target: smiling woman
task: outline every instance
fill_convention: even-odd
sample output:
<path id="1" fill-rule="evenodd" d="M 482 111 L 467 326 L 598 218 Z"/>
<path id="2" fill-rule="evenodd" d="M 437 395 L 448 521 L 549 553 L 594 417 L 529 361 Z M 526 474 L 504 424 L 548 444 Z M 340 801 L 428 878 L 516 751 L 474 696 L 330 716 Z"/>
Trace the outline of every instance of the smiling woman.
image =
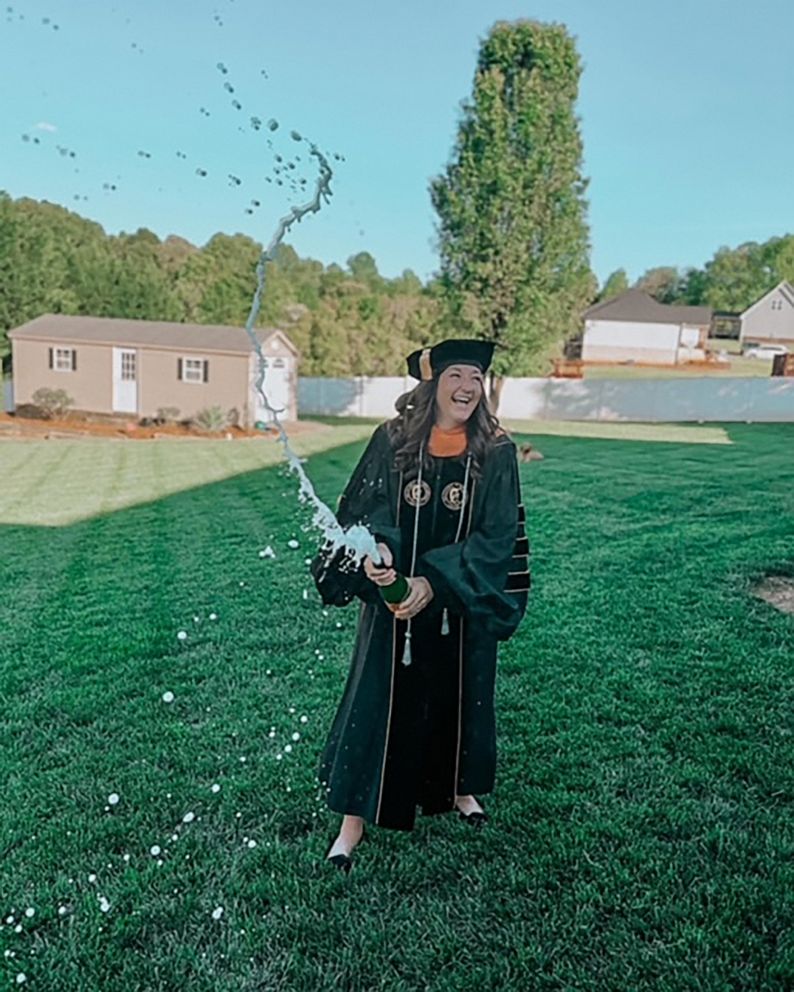
<path id="1" fill-rule="evenodd" d="M 528 546 L 514 444 L 489 409 L 482 380 L 491 360 L 494 345 L 472 340 L 450 340 L 408 356 L 408 371 L 420 383 L 396 402 L 397 417 L 377 429 L 341 497 L 337 513 L 340 524 L 365 523 L 376 537 L 381 563 L 366 558 L 359 572 L 347 575 L 319 554 L 312 570 L 324 602 L 343 607 L 357 595 L 364 603 L 348 680 L 321 758 L 319 773 L 331 809 L 344 814 L 341 831 L 326 855 L 336 866 L 349 871 L 351 850 L 362 837 L 364 821 L 391 829 L 412 830 L 418 804 L 426 816 L 456 810 L 471 825 L 482 825 L 488 818 L 474 794 L 493 790 L 496 762 L 494 695 L 497 643 L 512 637 L 524 614 L 529 586 Z M 384 602 L 381 590 L 395 582 L 398 572 L 408 577 L 408 595 L 398 604 Z"/>

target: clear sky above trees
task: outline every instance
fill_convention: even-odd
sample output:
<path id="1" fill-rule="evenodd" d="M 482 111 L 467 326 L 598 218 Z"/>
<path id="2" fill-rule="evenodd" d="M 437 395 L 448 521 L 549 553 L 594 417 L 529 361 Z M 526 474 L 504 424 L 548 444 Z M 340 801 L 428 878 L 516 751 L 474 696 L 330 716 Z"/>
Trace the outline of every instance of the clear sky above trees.
<path id="1" fill-rule="evenodd" d="M 292 128 L 346 159 L 335 161 L 334 199 L 318 216 L 305 221 L 294 241 L 299 254 L 341 263 L 363 249 L 372 253 L 382 274 L 395 277 L 408 266 L 425 279 L 438 265 L 428 184 L 451 155 L 460 103 L 470 92 L 478 44 L 496 20 L 528 17 L 566 24 L 583 62 L 579 102 L 594 270 L 600 281 L 622 266 L 633 283 L 648 267 L 702 265 L 722 246 L 787 234 L 794 138 L 785 123 L 788 97 L 794 89 L 794 61 L 790 57 L 794 7 L 786 0 L 691 2 L 672 0 L 663 10 L 626 0 L 537 0 L 530 9 L 518 0 L 381 5 L 349 0 L 329 5 L 263 4 L 254 0 L 137 1 L 9 0 L 0 13 L 0 143 L 0 190 L 64 204 L 114 232 L 146 226 L 162 237 L 174 232 L 201 246 L 218 231 L 266 241 L 290 201 L 290 189 L 275 185 L 276 153 L 286 159 L 302 151 L 288 136 Z M 276 133 L 265 128 L 271 117 L 282 124 Z M 251 117 L 261 118 L 260 131 L 252 130 Z"/>

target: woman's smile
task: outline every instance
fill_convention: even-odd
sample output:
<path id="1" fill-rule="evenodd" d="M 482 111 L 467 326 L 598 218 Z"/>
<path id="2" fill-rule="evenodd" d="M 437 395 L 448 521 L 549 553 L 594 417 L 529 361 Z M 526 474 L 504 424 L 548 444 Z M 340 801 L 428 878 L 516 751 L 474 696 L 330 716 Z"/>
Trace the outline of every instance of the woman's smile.
<path id="1" fill-rule="evenodd" d="M 452 365 L 444 370 L 439 377 L 436 397 L 437 409 L 436 423 L 440 428 L 448 430 L 466 422 L 474 411 L 483 393 L 483 378 L 478 366 L 462 365 Z"/>

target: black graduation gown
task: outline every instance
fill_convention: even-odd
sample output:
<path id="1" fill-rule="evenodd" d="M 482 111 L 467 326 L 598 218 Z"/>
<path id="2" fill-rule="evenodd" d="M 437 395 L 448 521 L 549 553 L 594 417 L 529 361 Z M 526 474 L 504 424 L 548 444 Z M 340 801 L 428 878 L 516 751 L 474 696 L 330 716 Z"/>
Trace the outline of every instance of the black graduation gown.
<path id="1" fill-rule="evenodd" d="M 361 521 L 392 550 L 398 570 L 409 575 L 418 495 L 419 507 L 415 574 L 427 577 L 435 593 L 432 602 L 411 621 L 411 664 L 402 664 L 407 623 L 395 618 L 362 568 L 349 574 L 339 569 L 340 555 L 330 563 L 322 548 L 311 567 L 323 603 L 344 606 L 356 597 L 361 601 L 357 634 L 347 682 L 320 759 L 318 775 L 331 810 L 360 816 L 376 826 L 412 830 L 418 804 L 427 815 L 453 810 L 455 795 L 486 794 L 493 790 L 496 764 L 494 685 L 498 641 L 511 637 L 525 612 L 530 581 L 529 556 L 514 444 L 506 435 L 497 438 L 486 458 L 481 479 L 468 478 L 466 506 L 460 507 L 466 456 L 434 459 L 419 488 L 416 469 L 402 473 L 396 469 L 385 423 L 374 433 L 339 502 L 337 518 L 344 528 Z M 449 633 L 441 633 L 446 608 Z"/>

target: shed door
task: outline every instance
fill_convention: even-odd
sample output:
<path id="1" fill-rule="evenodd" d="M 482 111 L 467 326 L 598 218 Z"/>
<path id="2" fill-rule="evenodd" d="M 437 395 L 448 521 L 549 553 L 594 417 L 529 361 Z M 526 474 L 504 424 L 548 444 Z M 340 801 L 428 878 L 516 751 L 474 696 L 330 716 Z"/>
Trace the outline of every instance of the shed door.
<path id="1" fill-rule="evenodd" d="M 276 411 L 280 420 L 288 420 L 290 413 L 290 359 L 279 357 L 267 356 L 265 360 L 265 375 L 262 388 L 269 403 Z M 255 420 L 267 423 L 272 421 L 273 417 L 267 409 L 256 387 L 259 370 L 259 357 L 254 355 L 252 374 L 253 409 L 255 413 Z"/>
<path id="2" fill-rule="evenodd" d="M 137 413 L 138 409 L 137 382 L 137 350 L 113 347 L 113 412 Z"/>

